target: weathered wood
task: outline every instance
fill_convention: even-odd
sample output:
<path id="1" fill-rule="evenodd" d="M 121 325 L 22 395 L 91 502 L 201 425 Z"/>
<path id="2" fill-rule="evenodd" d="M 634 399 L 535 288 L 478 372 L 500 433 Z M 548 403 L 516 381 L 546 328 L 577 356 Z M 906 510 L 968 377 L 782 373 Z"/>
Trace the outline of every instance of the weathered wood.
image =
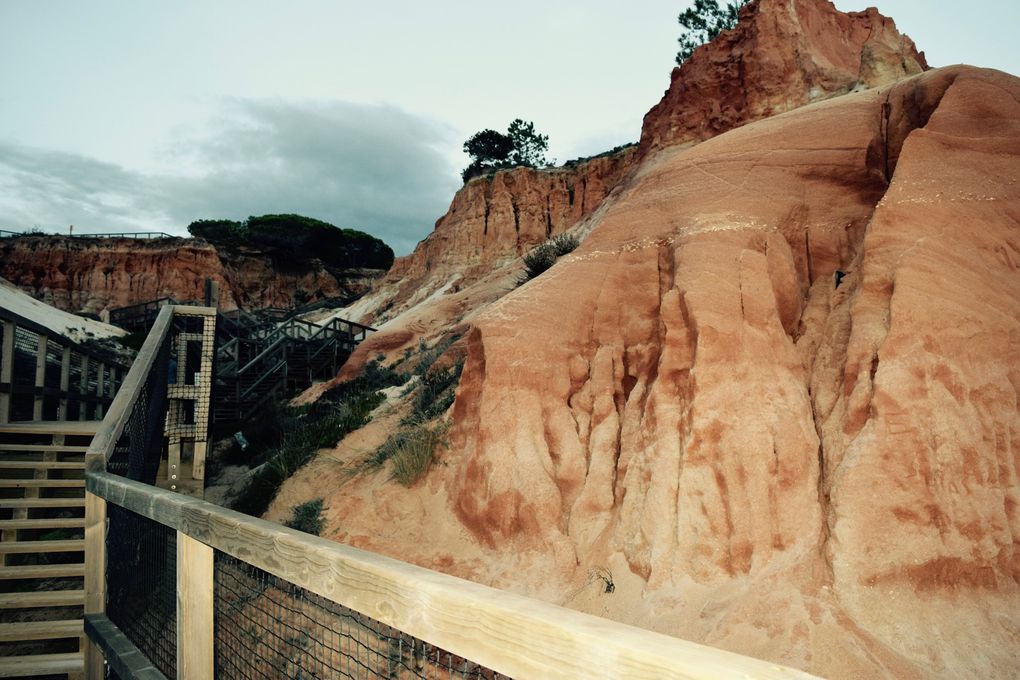
<path id="1" fill-rule="evenodd" d="M 65 421 L 61 422 L 53 421 L 39 422 L 25 421 L 0 424 L 0 433 L 23 434 L 61 434 L 77 436 L 95 435 L 103 421 Z"/>
<path id="2" fill-rule="evenodd" d="M 84 590 L 58 590 L 56 591 L 39 591 L 0 593 L 0 609 L 42 608 L 57 607 L 83 606 L 85 597 Z"/>
<path id="3" fill-rule="evenodd" d="M 45 384 L 46 357 L 49 339 L 46 335 L 39 335 L 37 343 L 36 368 L 34 384 L 37 388 L 43 388 Z M 34 399 L 33 412 L 33 420 L 42 420 L 43 406 L 43 398 L 40 392 Z"/>
<path id="4" fill-rule="evenodd" d="M 204 480 L 205 472 L 205 465 L 207 453 L 207 442 L 203 440 L 194 442 L 192 478 L 196 480 Z"/>
<path id="5" fill-rule="evenodd" d="M 512 677 L 562 679 L 587 678 L 682 679 L 805 679 L 814 677 L 802 672 L 573 611 L 505 591 L 501 591 L 316 537 L 190 498 L 103 473 L 89 473 L 87 482 L 90 491 L 301 587 L 460 656 Z"/>
<path id="6" fill-rule="evenodd" d="M 58 420 L 67 420 L 68 406 L 67 394 L 69 390 L 71 355 L 71 348 L 65 345 L 62 350 L 61 363 L 61 370 L 60 385 L 61 397 L 59 401 L 59 407 Z"/>
<path id="7" fill-rule="evenodd" d="M 177 537 L 177 669 L 179 676 L 199 680 L 213 680 L 214 669 L 214 549 L 179 531 Z"/>
<path id="8" fill-rule="evenodd" d="M 170 306 L 161 309 L 143 345 L 123 382 L 90 446 L 87 458 L 90 466 L 94 466 L 98 469 L 105 469 L 105 464 L 122 432 L 131 414 L 132 409 L 144 386 L 160 348 L 170 328 L 173 311 Z"/>
<path id="9" fill-rule="evenodd" d="M 0 383 L 12 384 L 14 352 L 15 326 L 14 322 L 5 320 L 3 324 L 3 334 L 2 347 L 0 347 Z M 9 419 L 10 401 L 10 394 L 0 391 L 0 423 L 7 423 Z"/>
<path id="10" fill-rule="evenodd" d="M 94 650 L 100 664 L 98 673 L 102 673 L 102 661 L 104 654 L 111 669 L 119 678 L 138 680 L 166 680 L 165 676 L 156 668 L 108 617 L 98 614 L 85 616 L 85 630 L 90 641 L 88 650 Z M 88 680 L 103 680 L 104 676 L 87 674 Z M 88 669 L 89 660 L 87 656 L 85 665 Z M 179 673 L 177 677 L 187 678 Z"/>
<path id="11" fill-rule="evenodd" d="M 5 580 L 22 579 L 80 577 L 84 575 L 84 564 L 53 564 L 49 565 L 0 566 L 0 578 Z"/>
<path id="12" fill-rule="evenodd" d="M 78 518 L 22 519 L 0 520 L 0 529 L 4 530 L 35 529 L 83 528 L 85 524 L 85 520 L 82 516 Z"/>
<path id="13" fill-rule="evenodd" d="M 0 479 L 0 488 L 84 488 L 84 481 L 80 479 L 76 480 L 68 479 Z M 0 468 L 8 467 L 0 464 Z M 37 466 L 38 469 L 44 466 Z"/>
<path id="14" fill-rule="evenodd" d="M 83 620 L 79 620 L 39 621 L 26 621 L 14 623 L 0 623 L 0 642 L 24 641 L 33 640 L 48 640 L 81 636 L 83 629 Z"/>
<path id="15" fill-rule="evenodd" d="M 177 314 L 195 316 L 216 316 L 216 309 L 212 307 L 197 306 L 189 305 L 174 305 L 173 308 Z"/>
<path id="16" fill-rule="evenodd" d="M 79 672 L 82 670 L 82 655 L 78 653 L 61 653 L 24 656 L 8 656 L 0 657 L 0 678 L 46 676 L 55 674 Z"/>
<path id="17" fill-rule="evenodd" d="M 22 498 L 20 499 L 0 499 L 0 508 L 66 508 L 83 507 L 83 501 L 79 498 Z"/>
<path id="18" fill-rule="evenodd" d="M 51 469 L 74 470 L 82 470 L 84 467 L 84 461 L 76 461 L 20 460 L 14 461 L 6 460 L 0 460 L 0 469 Z"/>
<path id="19" fill-rule="evenodd" d="M 86 491 L 85 498 L 85 529 L 84 533 L 85 549 L 85 588 L 86 594 L 85 613 L 105 613 L 106 585 L 106 499 Z"/>
<path id="20" fill-rule="evenodd" d="M 82 552 L 85 548 L 83 539 L 69 539 L 65 540 L 45 540 L 0 542 L 0 553 L 13 554 L 42 553 L 71 552 Z"/>

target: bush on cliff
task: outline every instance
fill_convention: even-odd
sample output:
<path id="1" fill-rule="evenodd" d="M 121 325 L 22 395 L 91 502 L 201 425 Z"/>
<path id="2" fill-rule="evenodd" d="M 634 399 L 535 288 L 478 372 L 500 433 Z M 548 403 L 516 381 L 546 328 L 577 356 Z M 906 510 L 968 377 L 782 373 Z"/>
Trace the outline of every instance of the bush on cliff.
<path id="1" fill-rule="evenodd" d="M 524 256 L 524 273 L 519 283 L 522 284 L 546 271 L 562 256 L 575 250 L 579 244 L 578 239 L 572 235 L 562 234 L 541 244 Z"/>
<path id="2" fill-rule="evenodd" d="M 345 269 L 355 268 L 390 269 L 394 256 L 392 249 L 382 241 L 361 231 L 339 228 L 322 220 L 291 214 L 252 216 L 243 222 L 227 220 L 197 220 L 188 226 L 189 233 L 217 245 L 230 246 L 244 246 L 279 254 L 296 261 L 319 259 L 327 266 Z"/>

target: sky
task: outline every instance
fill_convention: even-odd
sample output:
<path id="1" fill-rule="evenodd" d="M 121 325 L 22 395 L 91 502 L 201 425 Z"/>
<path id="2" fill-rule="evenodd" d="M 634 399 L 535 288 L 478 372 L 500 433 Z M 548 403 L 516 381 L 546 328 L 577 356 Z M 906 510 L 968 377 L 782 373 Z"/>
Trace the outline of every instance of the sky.
<path id="1" fill-rule="evenodd" d="M 469 162 L 460 147 L 469 136 L 485 127 L 503 131 L 514 117 L 528 120 L 549 137 L 549 156 L 560 163 L 639 139 L 642 118 L 668 87 L 679 31 L 675 16 L 691 3 L 687 0 L 518 0 L 512 3 L 390 0 L 380 3 L 327 0 L 0 0 L 0 229 L 55 232 L 158 231 L 180 234 L 196 219 L 238 219 L 269 213 L 298 213 L 374 234 L 405 255 L 432 230 L 460 185 L 459 171 Z M 872 0 L 923 50 L 932 66 L 967 63 L 1020 74 L 1020 52 L 1013 34 L 1020 23 L 1020 4 L 1012 0 Z M 862 10 L 867 3 L 836 0 L 842 11 Z"/>

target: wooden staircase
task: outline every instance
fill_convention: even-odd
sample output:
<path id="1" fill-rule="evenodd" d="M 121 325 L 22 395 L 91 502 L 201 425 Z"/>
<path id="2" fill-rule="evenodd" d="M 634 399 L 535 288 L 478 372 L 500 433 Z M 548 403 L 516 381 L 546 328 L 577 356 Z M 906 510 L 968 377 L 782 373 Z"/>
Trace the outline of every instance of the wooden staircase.
<path id="1" fill-rule="evenodd" d="M 0 424 L 0 577 L 0 677 L 83 677 L 84 480 L 84 455 L 100 423 L 89 421 L 31 422 Z"/>

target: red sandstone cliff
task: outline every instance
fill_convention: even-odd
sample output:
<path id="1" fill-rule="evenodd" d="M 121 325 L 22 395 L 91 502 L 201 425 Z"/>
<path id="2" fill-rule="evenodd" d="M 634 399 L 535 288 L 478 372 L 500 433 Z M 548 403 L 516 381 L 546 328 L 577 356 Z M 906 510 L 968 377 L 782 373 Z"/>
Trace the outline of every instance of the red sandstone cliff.
<path id="1" fill-rule="evenodd" d="M 438 290 L 459 290 L 477 281 L 541 243 L 572 228 L 591 215 L 631 168 L 636 149 L 632 146 L 617 152 L 582 161 L 574 166 L 549 169 L 516 168 L 473 179 L 457 192 L 447 213 L 436 222 L 435 230 L 421 242 L 412 254 L 398 259 L 386 276 L 374 285 L 371 294 L 352 311 L 364 322 L 371 323 L 389 319 L 420 302 Z"/>
<path id="2" fill-rule="evenodd" d="M 831 3 L 814 0 L 755 0 L 741 9 L 738 25 L 695 51 L 683 65 L 673 69 L 670 86 L 660 102 L 646 114 L 641 137 L 641 154 L 675 144 L 702 141 L 743 124 L 797 108 L 811 102 L 857 90 L 885 85 L 928 68 L 924 57 L 910 38 L 898 32 L 894 22 L 872 7 L 862 12 L 840 13 Z"/>
<path id="3" fill-rule="evenodd" d="M 170 239 L 158 240 L 70 238 L 57 236 L 28 236 L 0 241 L 0 275 L 36 298 L 65 311 L 93 313 L 168 296 L 181 300 L 203 299 L 205 278 L 210 277 L 221 284 L 221 308 L 246 307 L 292 307 L 311 298 L 357 296 L 364 292 L 373 278 L 383 273 L 369 270 L 356 270 L 337 275 L 314 263 L 310 266 L 290 267 L 277 263 L 264 253 L 220 250 L 200 239 Z"/>
<path id="4" fill-rule="evenodd" d="M 426 479 L 408 490 L 380 475 L 350 478 L 335 465 L 339 457 L 357 461 L 379 436 L 361 432 L 325 462 L 302 471 L 286 487 L 272 510 L 281 516 L 310 489 L 326 497 L 330 526 L 339 540 L 649 628 L 840 678 L 1017 677 L 1020 669 L 1020 295 L 1020 79 L 966 66 L 921 73 L 876 90 L 850 92 L 923 71 L 923 57 L 875 10 L 843 16 L 822 0 L 760 0 L 742 11 L 742 25 L 692 57 L 646 122 L 640 152 L 584 224 L 582 246 L 536 280 L 514 290 L 514 265 L 501 266 L 463 286 L 432 287 L 360 349 L 347 373 L 380 350 L 395 355 L 418 335 L 435 335 L 463 322 L 467 360 L 453 407 L 449 449 Z M 451 213 L 403 266 L 420 280 L 449 280 L 466 252 L 472 265 L 482 262 L 490 230 L 509 236 L 507 211 L 497 226 Z M 484 207 L 471 184 L 454 200 Z M 500 252 L 509 258 L 518 242 L 505 236 Z"/>

